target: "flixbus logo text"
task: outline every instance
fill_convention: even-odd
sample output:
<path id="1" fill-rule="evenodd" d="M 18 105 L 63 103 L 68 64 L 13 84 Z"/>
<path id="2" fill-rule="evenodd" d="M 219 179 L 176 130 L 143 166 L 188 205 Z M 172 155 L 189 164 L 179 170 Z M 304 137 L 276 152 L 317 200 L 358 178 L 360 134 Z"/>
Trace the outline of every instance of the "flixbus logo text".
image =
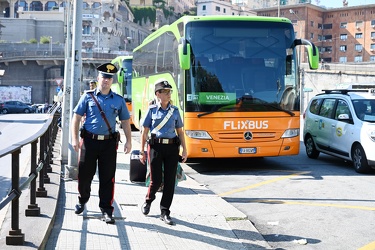
<path id="1" fill-rule="evenodd" d="M 255 121 L 248 120 L 244 121 L 224 121 L 224 129 L 238 130 L 255 129 L 267 129 L 268 127 L 268 120 L 263 120 Z"/>

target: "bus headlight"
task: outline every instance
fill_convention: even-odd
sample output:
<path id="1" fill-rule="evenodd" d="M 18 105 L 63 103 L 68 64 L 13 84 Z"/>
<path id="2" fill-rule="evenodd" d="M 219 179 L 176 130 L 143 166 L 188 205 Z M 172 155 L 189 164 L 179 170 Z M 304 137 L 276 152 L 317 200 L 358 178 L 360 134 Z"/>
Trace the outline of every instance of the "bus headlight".
<path id="1" fill-rule="evenodd" d="M 287 129 L 283 134 L 281 137 L 282 138 L 290 138 L 294 137 L 299 136 L 299 131 L 301 130 L 297 129 Z"/>
<path id="2" fill-rule="evenodd" d="M 372 141 L 375 141 L 375 130 L 371 129 L 368 129 L 367 132 L 368 135 Z"/>
<path id="3" fill-rule="evenodd" d="M 206 131 L 194 130 L 186 130 L 185 132 L 188 137 L 195 139 L 212 139 L 212 138 Z"/>

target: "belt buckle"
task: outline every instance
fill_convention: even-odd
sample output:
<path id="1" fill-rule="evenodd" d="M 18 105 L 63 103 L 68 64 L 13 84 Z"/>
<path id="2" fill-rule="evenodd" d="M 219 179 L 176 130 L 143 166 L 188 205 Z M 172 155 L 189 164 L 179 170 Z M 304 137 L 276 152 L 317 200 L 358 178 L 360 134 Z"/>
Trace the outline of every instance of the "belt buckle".
<path id="1" fill-rule="evenodd" d="M 104 140 L 105 136 L 103 135 L 97 135 L 97 140 Z"/>
<path id="2" fill-rule="evenodd" d="M 162 144 L 169 144 L 169 139 L 162 139 Z"/>

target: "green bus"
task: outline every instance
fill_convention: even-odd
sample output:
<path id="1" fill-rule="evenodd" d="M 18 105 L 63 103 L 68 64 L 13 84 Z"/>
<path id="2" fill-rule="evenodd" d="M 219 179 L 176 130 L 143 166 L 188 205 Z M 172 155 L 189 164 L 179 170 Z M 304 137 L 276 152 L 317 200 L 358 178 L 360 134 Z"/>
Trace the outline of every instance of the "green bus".
<path id="1" fill-rule="evenodd" d="M 308 40 L 295 38 L 294 28 L 290 20 L 285 18 L 250 16 L 184 16 L 172 24 L 164 26 L 150 35 L 133 51 L 132 108 L 133 121 L 136 128 L 140 128 L 142 119 L 147 111 L 149 103 L 154 97 L 154 83 L 158 78 L 163 78 L 170 82 L 174 90 L 171 100 L 179 109 L 183 118 L 188 154 L 188 158 L 256 157 L 294 155 L 299 153 L 300 137 L 300 103 L 301 89 L 297 48 L 302 45 L 311 69 L 317 69 L 319 62 L 318 48 Z"/>
<path id="2" fill-rule="evenodd" d="M 129 111 L 131 114 L 132 109 L 131 96 L 131 92 L 132 70 L 132 63 L 133 57 L 129 55 L 125 55 L 127 56 L 119 56 L 112 60 L 111 63 L 115 65 L 118 69 L 118 71 L 114 78 L 113 83 L 111 87 L 112 91 L 113 91 L 119 94 L 124 97 L 125 100 Z"/>

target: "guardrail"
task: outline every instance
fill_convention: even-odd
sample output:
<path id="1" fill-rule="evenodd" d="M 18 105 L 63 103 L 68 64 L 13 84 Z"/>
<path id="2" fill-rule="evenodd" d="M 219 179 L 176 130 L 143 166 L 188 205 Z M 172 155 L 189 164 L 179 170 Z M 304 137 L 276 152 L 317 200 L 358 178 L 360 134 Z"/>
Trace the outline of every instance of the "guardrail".
<path id="1" fill-rule="evenodd" d="M 8 44 L 0 43 L 0 62 L 5 62 L 23 60 L 27 59 L 32 60 L 65 60 L 65 44 L 51 44 L 53 45 L 45 44 L 34 44 L 10 43 Z M 84 61 L 95 59 L 100 60 L 110 60 L 120 55 L 121 54 L 115 53 L 91 52 L 87 52 L 83 50 L 81 56 Z"/>
<path id="2" fill-rule="evenodd" d="M 1 136 L 6 136 L 4 130 L 0 137 L 4 146 L 0 149 L 0 158 L 7 155 L 11 154 L 11 166 L 12 170 L 11 179 L 11 190 L 6 198 L 3 199 L 0 204 L 0 211 L 11 202 L 11 229 L 6 239 L 6 245 L 23 245 L 25 240 L 25 236 L 19 226 L 19 199 L 22 193 L 21 191 L 30 185 L 30 203 L 25 210 L 25 216 L 40 216 L 40 209 L 36 203 L 36 197 L 47 197 L 47 191 L 44 186 L 45 183 L 51 183 L 47 174 L 53 171 L 50 165 L 52 157 L 52 152 L 53 144 L 56 138 L 58 130 L 58 119 L 60 115 L 58 111 L 61 107 L 56 103 L 50 109 L 47 114 L 39 114 L 36 116 L 44 118 L 39 120 L 40 125 L 35 133 L 21 141 L 14 142 L 8 145 Z M 31 169 L 28 178 L 20 186 L 20 161 L 19 157 L 22 147 L 31 143 Z M 23 131 L 28 131 L 27 124 L 34 124 L 38 122 L 32 120 L 34 116 L 28 115 L 29 120 L 20 118 L 26 124 Z M 6 115 L 1 116 L 0 123 L 7 123 Z M 39 187 L 36 189 L 36 180 L 39 175 Z M 38 150 L 37 146 L 39 140 L 39 159 L 37 163 Z M 10 119 L 9 122 L 17 122 Z"/>

